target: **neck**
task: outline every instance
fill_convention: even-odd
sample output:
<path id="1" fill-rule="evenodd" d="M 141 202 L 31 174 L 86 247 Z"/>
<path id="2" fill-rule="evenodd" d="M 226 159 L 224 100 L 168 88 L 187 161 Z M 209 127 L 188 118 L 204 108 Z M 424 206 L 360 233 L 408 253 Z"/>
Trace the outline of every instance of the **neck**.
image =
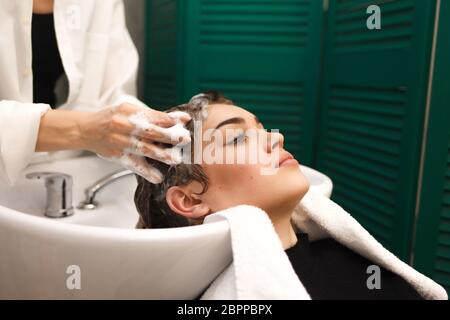
<path id="1" fill-rule="evenodd" d="M 291 200 L 285 199 L 281 205 L 279 204 L 276 206 L 271 208 L 266 211 L 268 213 L 276 232 L 282 243 L 283 249 L 286 250 L 294 246 L 297 242 L 297 237 L 295 233 L 294 228 L 291 222 L 291 218 L 294 210 L 300 200 L 297 196 L 296 198 Z"/>
<path id="2" fill-rule="evenodd" d="M 271 219 L 273 224 L 276 232 L 280 239 L 282 243 L 283 249 L 286 250 L 294 246 L 297 242 L 297 238 L 293 227 L 291 221 L 291 216 L 292 210 L 288 213 Z"/>

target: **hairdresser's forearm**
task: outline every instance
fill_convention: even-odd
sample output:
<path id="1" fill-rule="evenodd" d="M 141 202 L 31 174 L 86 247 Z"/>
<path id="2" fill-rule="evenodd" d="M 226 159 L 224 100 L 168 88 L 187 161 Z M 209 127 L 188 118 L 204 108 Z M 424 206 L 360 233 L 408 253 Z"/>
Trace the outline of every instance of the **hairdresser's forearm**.
<path id="1" fill-rule="evenodd" d="M 182 112 L 169 114 L 151 109 L 124 103 L 115 107 L 109 107 L 93 112 L 85 112 L 66 110 L 49 110 L 41 118 L 35 152 L 45 152 L 74 149 L 79 150 L 88 150 L 108 159 L 120 159 L 125 156 L 127 168 L 131 168 L 150 181 L 157 183 L 155 172 L 152 167 L 148 167 L 144 157 L 147 157 L 170 164 L 176 163 L 172 158 L 172 150 L 155 145 L 155 142 L 168 143 L 178 139 L 173 139 L 170 130 L 160 130 L 164 128 L 168 128 L 174 126 L 181 121 L 185 123 L 191 120 L 190 114 Z M 156 129 L 150 126 L 146 129 L 139 128 L 135 122 L 130 120 L 130 116 L 141 117 L 140 121 L 150 121 L 161 129 Z M 190 135 L 188 130 L 179 137 L 190 143 Z"/>
<path id="2" fill-rule="evenodd" d="M 36 145 L 36 152 L 46 152 L 64 150 L 86 149 L 85 143 L 84 143 L 80 129 L 80 125 L 86 117 L 87 112 L 74 111 L 68 110 L 49 110 L 41 118 L 37 142 Z"/>

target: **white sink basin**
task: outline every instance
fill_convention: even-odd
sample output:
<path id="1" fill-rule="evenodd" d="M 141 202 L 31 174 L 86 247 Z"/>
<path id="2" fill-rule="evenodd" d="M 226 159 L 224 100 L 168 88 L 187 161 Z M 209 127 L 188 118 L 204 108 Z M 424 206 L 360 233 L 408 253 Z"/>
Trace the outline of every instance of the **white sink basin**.
<path id="1" fill-rule="evenodd" d="M 98 209 L 87 211 L 75 209 L 74 216 L 58 219 L 44 217 L 46 192 L 43 181 L 34 181 L 23 178 L 13 187 L 0 183 L 0 298 L 41 299 L 190 299 L 197 297 L 208 285 L 231 261 L 231 250 L 228 226 L 224 221 L 205 225 L 183 228 L 146 230 L 134 230 L 138 217 L 133 200 L 136 181 L 134 176 L 128 176 L 117 181 L 100 191 L 96 198 L 100 205 Z M 40 171 L 57 171 L 73 176 L 73 206 L 84 200 L 84 188 L 106 175 L 120 168 L 117 164 L 103 160 L 94 155 L 31 165 L 25 173 Z M 332 190 L 331 179 L 309 167 L 301 167 L 303 172 L 311 182 L 311 188 L 316 188 L 329 197 Z M 69 267 L 74 265 L 79 267 L 81 289 L 73 288 L 66 283 L 74 274 Z"/>

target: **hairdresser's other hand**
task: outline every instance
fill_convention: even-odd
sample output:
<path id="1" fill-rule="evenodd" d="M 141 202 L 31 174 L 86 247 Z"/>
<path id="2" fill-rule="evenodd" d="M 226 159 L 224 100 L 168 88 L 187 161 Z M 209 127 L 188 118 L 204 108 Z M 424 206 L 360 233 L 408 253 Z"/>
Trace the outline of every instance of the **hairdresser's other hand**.
<path id="1" fill-rule="evenodd" d="M 85 149 L 97 153 L 100 157 L 120 162 L 125 167 L 142 176 L 153 183 L 161 183 L 162 175 L 157 169 L 152 167 L 145 161 L 145 156 L 169 164 L 176 164 L 181 162 L 181 150 L 178 157 L 178 148 L 163 148 L 157 144 L 162 143 L 177 145 L 183 145 L 190 142 L 190 132 L 183 127 L 191 118 L 187 113 L 181 112 L 166 113 L 151 109 L 125 103 L 118 106 L 104 109 L 93 113 L 86 113 L 79 123 L 79 129 L 83 143 Z"/>

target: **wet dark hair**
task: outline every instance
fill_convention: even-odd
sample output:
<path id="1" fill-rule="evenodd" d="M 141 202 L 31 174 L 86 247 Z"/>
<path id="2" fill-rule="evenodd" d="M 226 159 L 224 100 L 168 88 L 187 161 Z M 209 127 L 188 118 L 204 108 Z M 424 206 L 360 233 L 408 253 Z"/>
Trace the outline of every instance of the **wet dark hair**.
<path id="1" fill-rule="evenodd" d="M 150 158 L 146 158 L 146 162 L 158 169 L 163 175 L 163 182 L 159 184 L 153 184 L 140 176 L 136 175 L 138 184 L 134 197 L 135 204 L 140 216 L 137 228 L 165 228 L 189 226 L 199 223 L 178 214 L 172 211 L 166 201 L 166 193 L 169 188 L 173 186 L 181 186 L 186 185 L 193 181 L 197 181 L 202 184 L 203 190 L 200 194 L 206 192 L 209 183 L 208 178 L 200 165 L 194 163 L 194 156 L 193 152 L 194 148 L 191 148 L 191 162 L 174 165 L 169 165 Z M 194 120 L 201 120 L 203 110 L 202 106 L 209 104 L 226 104 L 233 105 L 232 101 L 227 99 L 220 93 L 216 91 L 209 91 L 193 97 L 189 103 L 173 107 L 164 112 L 182 111 L 188 113 L 192 119 L 185 125 L 191 134 L 192 146 L 194 142 Z"/>

